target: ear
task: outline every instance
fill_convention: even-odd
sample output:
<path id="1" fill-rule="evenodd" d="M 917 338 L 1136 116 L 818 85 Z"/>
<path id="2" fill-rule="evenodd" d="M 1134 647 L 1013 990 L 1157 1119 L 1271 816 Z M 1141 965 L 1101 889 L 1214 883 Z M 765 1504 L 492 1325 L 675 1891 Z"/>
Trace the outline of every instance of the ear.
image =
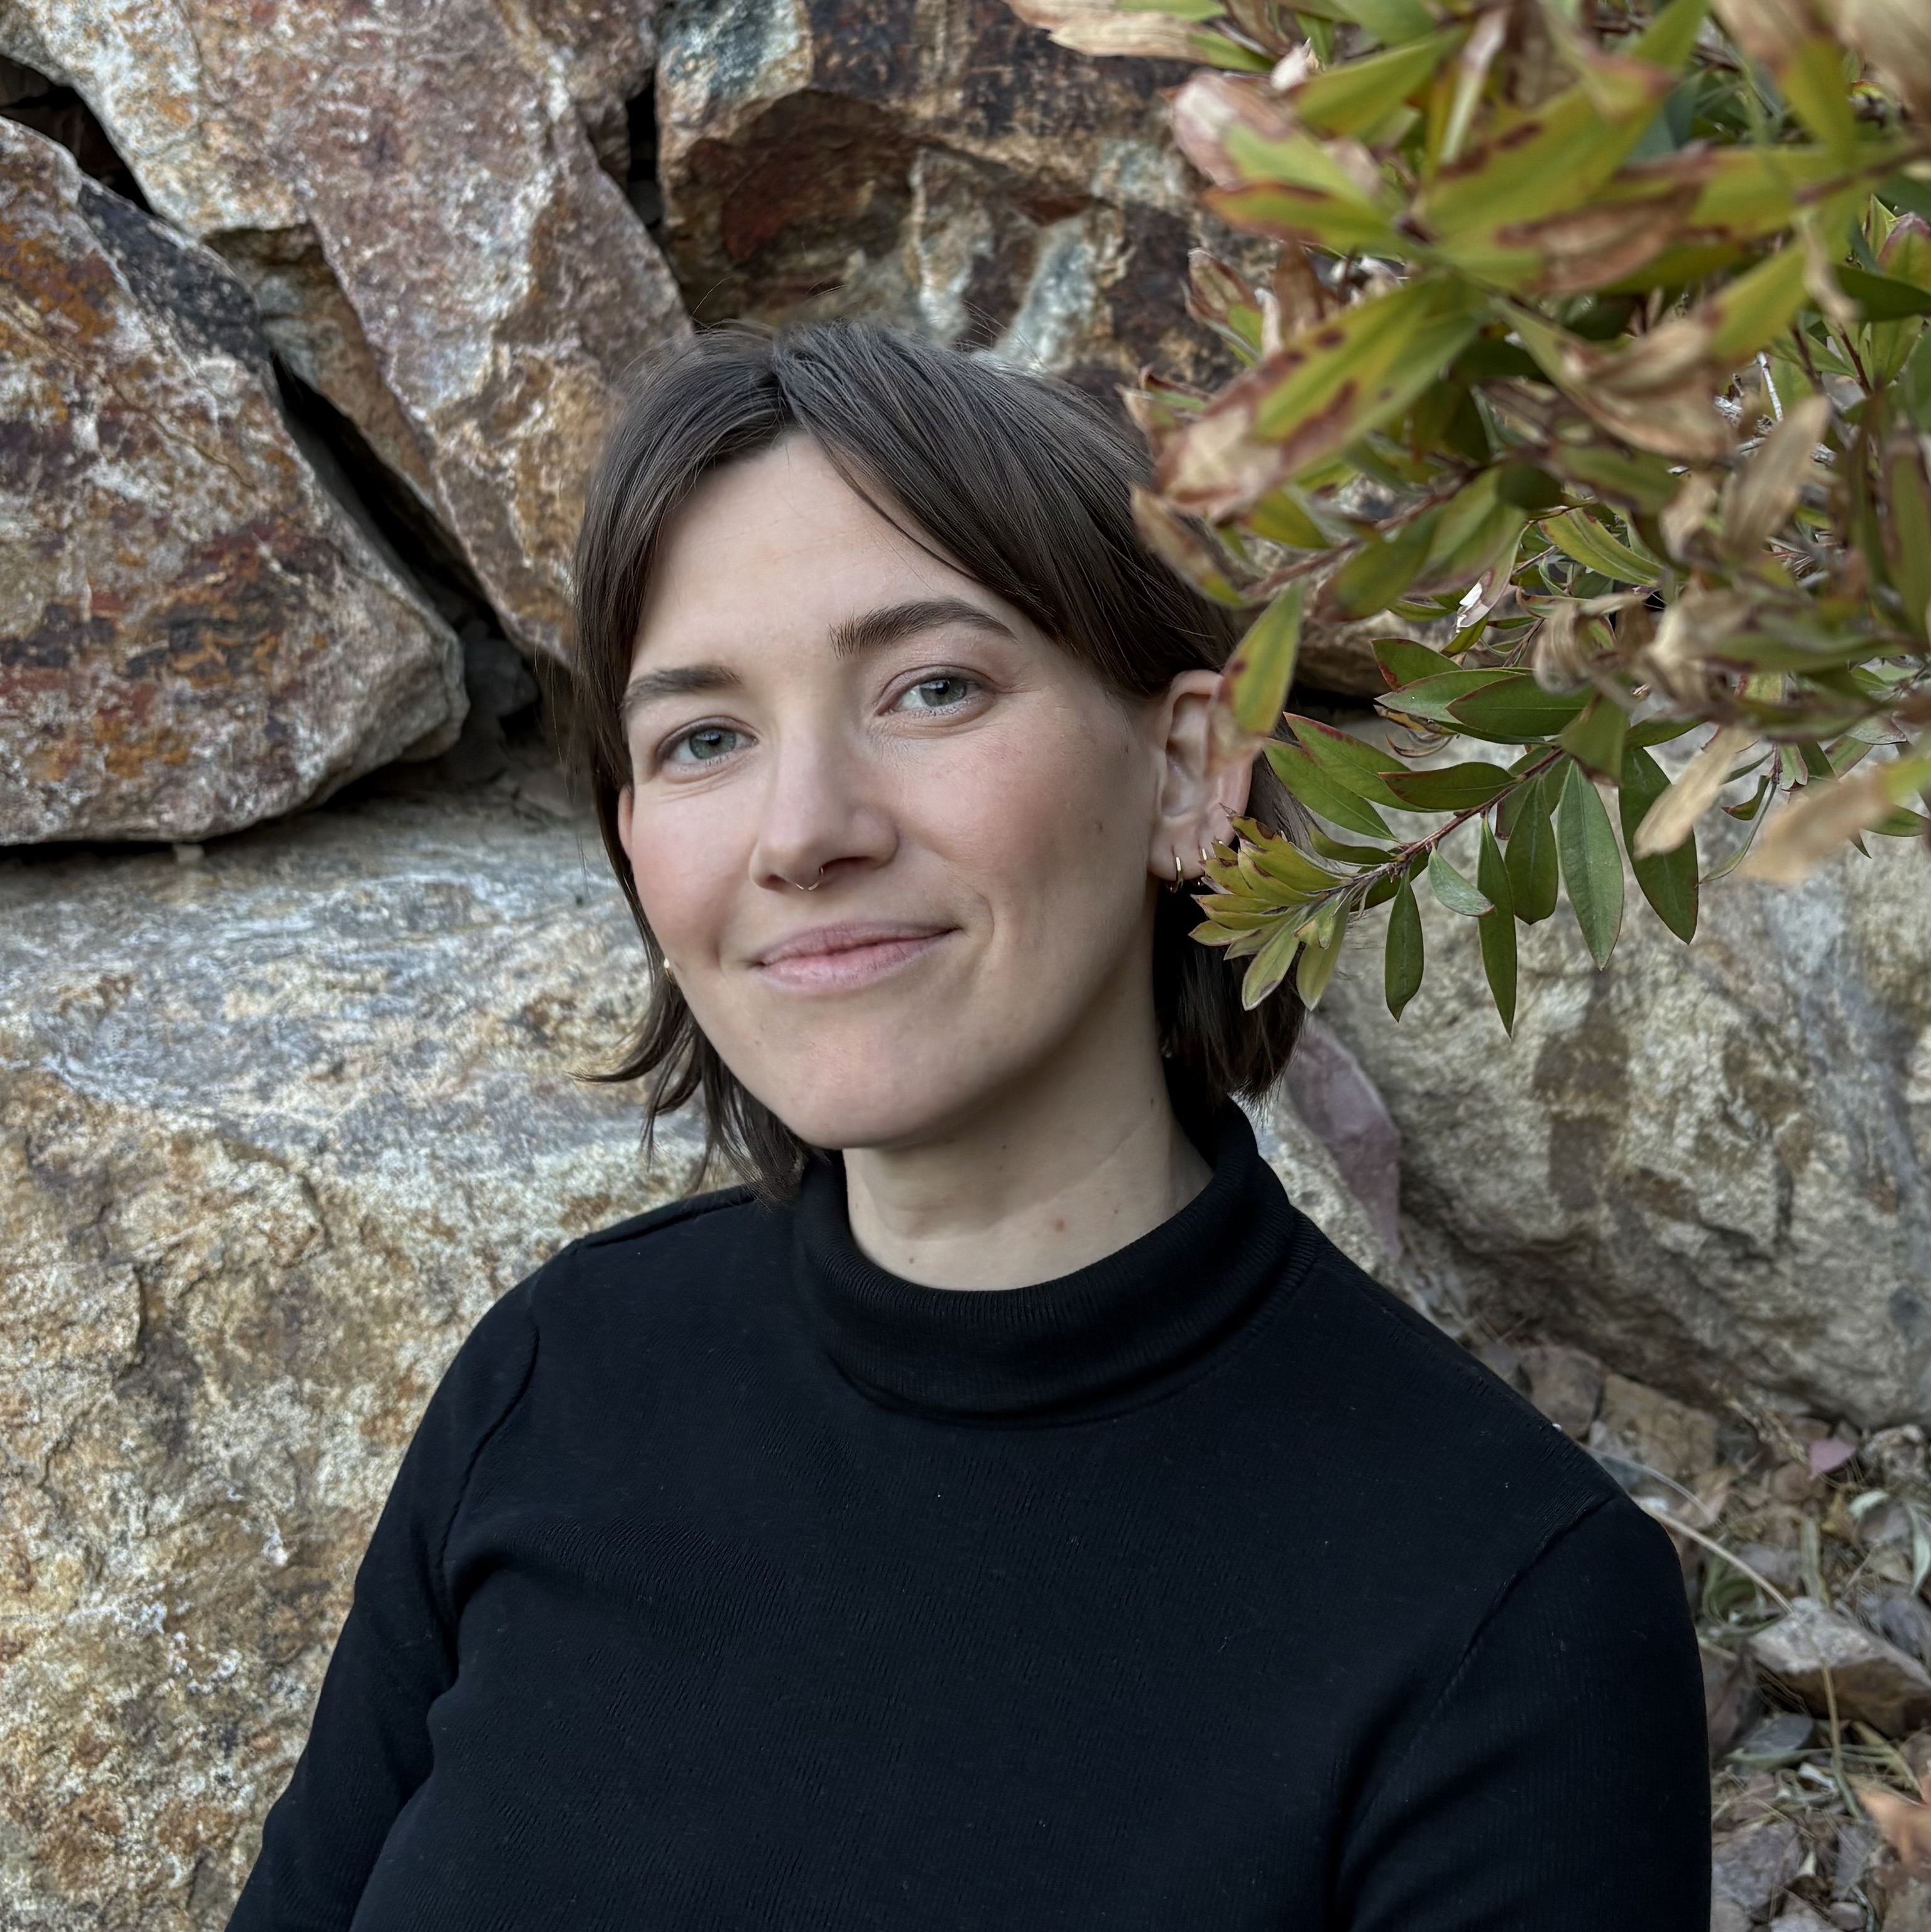
<path id="1" fill-rule="evenodd" d="M 627 860 L 634 872 L 634 854 L 633 848 L 634 796 L 633 787 L 625 786 L 619 794 L 616 802 L 616 821 L 619 840 Z"/>
<path id="2" fill-rule="evenodd" d="M 1183 877 L 1198 878 L 1201 872 L 1201 850 L 1228 836 L 1229 820 L 1246 809 L 1252 776 L 1251 759 L 1240 755 L 1230 759 L 1216 751 L 1210 726 L 1214 699 L 1221 681 L 1218 674 L 1205 669 L 1183 672 L 1174 679 L 1162 702 L 1164 767 L 1148 860 L 1149 873 L 1165 884 L 1173 881 L 1176 856 Z"/>

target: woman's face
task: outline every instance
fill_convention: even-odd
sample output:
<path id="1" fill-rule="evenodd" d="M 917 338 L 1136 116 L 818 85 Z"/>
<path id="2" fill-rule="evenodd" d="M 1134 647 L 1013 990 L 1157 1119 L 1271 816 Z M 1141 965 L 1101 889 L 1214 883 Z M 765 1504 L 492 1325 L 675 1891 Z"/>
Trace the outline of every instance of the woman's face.
<path id="1" fill-rule="evenodd" d="M 742 1083 L 807 1142 L 838 1148 L 910 1147 L 946 1136 L 1102 1043 L 1138 1052 L 1151 1041 L 1153 878 L 1200 843 L 1175 735 L 1203 737 L 1211 673 L 1188 674 L 1158 700 L 1123 701 L 995 595 L 921 550 L 850 490 L 809 440 L 799 436 L 712 476 L 667 530 L 640 627 L 625 712 L 634 784 L 619 803 L 619 829 L 641 904 L 699 1025 Z"/>

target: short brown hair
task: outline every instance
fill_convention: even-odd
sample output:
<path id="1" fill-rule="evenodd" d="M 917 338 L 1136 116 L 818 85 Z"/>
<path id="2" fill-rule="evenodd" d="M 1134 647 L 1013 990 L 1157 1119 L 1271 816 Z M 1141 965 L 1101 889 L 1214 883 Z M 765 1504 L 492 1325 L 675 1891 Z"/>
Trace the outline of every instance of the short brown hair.
<path id="1" fill-rule="evenodd" d="M 769 1198 L 792 1192 L 810 1150 L 732 1076 L 664 972 L 617 835 L 617 800 L 632 776 L 620 719 L 650 572 L 667 523 L 708 475 L 799 432 L 808 435 L 850 482 L 915 541 L 934 545 L 1122 694 L 1151 698 L 1185 670 L 1221 668 L 1240 633 L 1237 615 L 1204 599 L 1160 564 L 1140 539 L 1130 511 L 1130 487 L 1149 476 L 1145 453 L 1098 405 L 1073 388 L 874 323 L 846 320 L 764 331 L 739 326 L 706 331 L 645 368 L 613 428 L 591 480 L 576 558 L 575 742 L 608 854 L 649 958 L 653 996 L 610 1081 L 647 1080 L 647 1125 L 701 1094 L 708 1127 L 705 1166 L 719 1154 Z M 1193 1108 L 1265 1094 L 1286 1068 L 1303 1016 L 1291 986 L 1251 1012 L 1240 1006 L 1237 972 L 1187 936 L 1198 916 L 1190 896 L 1162 894 L 1156 921 L 1153 976 L 1162 1045 L 1177 1092 Z M 1282 802 L 1265 763 L 1256 760 L 1252 812 L 1279 824 Z"/>

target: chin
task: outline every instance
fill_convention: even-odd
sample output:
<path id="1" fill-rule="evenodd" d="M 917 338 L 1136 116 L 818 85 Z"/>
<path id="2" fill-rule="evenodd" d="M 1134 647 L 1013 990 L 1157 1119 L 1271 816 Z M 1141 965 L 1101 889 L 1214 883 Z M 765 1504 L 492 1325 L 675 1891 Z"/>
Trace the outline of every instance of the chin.
<path id="1" fill-rule="evenodd" d="M 814 1057 L 797 1067 L 796 1077 L 772 1082 L 759 1096 L 793 1133 L 812 1146 L 837 1150 L 913 1146 L 937 1137 L 985 1102 L 999 1082 L 991 1053 L 981 1056 L 970 1072 L 958 1064 L 934 1065 L 929 1058 L 901 1050 L 895 1041 L 881 1041 L 871 1051 Z"/>

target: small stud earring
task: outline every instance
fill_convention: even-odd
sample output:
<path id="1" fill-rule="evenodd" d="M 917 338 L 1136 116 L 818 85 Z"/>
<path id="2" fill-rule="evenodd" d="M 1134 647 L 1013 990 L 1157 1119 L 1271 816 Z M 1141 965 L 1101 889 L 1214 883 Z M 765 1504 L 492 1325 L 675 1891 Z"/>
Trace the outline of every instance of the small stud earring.
<path id="1" fill-rule="evenodd" d="M 663 977 L 667 986 L 675 987 L 678 983 L 674 967 L 667 956 L 661 962 Z"/>

